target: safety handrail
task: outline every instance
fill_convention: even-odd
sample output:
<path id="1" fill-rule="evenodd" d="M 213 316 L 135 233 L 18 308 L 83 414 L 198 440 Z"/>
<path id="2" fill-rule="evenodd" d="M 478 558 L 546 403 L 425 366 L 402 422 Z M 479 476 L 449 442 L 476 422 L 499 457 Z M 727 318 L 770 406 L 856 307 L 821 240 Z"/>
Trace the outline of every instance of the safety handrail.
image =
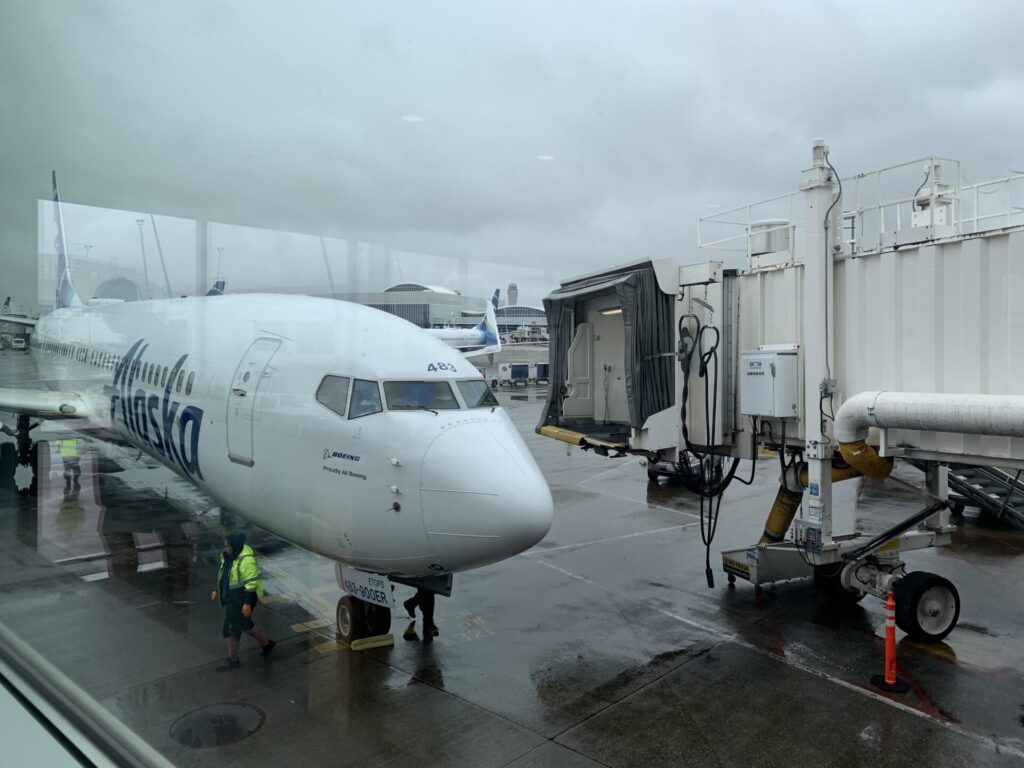
<path id="1" fill-rule="evenodd" d="M 885 236 L 901 233 L 913 227 L 913 215 L 927 212 L 926 225 L 943 225 L 945 235 L 956 236 L 1024 224 L 1024 172 L 1015 171 L 1008 176 L 974 184 L 965 184 L 958 159 L 932 155 L 841 178 L 843 189 L 842 239 L 850 253 L 879 248 Z M 797 233 L 804 225 L 800 192 L 790 192 L 698 217 L 697 244 L 702 248 L 752 253 L 752 239 L 775 231 L 790 229 L 790 250 L 798 249 Z M 909 168 L 924 166 L 925 176 L 914 194 L 891 194 L 887 188 L 893 184 L 906 188 Z M 770 219 L 784 219 L 785 223 L 753 229 L 755 225 Z M 943 221 L 937 210 L 943 206 L 948 207 Z M 989 197 L 996 201 L 995 206 L 984 202 Z"/>

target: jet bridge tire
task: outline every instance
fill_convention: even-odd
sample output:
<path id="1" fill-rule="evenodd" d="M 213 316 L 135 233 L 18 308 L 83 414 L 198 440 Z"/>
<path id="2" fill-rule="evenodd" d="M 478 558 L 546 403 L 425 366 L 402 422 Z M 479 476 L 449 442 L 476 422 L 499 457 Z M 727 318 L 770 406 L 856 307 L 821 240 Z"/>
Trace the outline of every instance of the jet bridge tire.
<path id="1" fill-rule="evenodd" d="M 838 567 L 834 564 L 814 566 L 814 583 L 819 592 L 831 602 L 840 604 L 851 605 L 858 603 L 865 597 L 866 593 L 847 589 L 841 583 L 842 564 Z"/>
<path id="2" fill-rule="evenodd" d="M 898 581 L 893 588 L 896 605 L 895 616 L 896 625 L 907 634 L 911 640 L 922 643 L 936 643 L 942 640 L 951 632 L 958 622 L 961 604 L 958 592 L 953 584 L 946 578 L 929 572 L 912 572 Z"/>

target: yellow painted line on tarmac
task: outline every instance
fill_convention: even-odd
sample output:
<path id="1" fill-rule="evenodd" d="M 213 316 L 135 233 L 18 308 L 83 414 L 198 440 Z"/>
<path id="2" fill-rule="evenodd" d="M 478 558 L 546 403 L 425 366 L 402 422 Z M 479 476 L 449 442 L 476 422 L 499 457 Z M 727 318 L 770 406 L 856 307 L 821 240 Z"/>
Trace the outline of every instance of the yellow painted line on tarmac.
<path id="1" fill-rule="evenodd" d="M 349 650 L 349 647 L 346 643 L 334 641 L 330 641 L 313 646 L 313 650 L 321 654 L 323 654 L 345 650 Z"/>
<path id="2" fill-rule="evenodd" d="M 271 604 L 285 600 L 295 600 L 295 595 L 291 593 L 284 593 L 282 594 L 271 594 L 269 595 L 265 594 L 264 597 L 259 600 L 260 604 L 266 605 Z"/>
<path id="3" fill-rule="evenodd" d="M 318 593 L 339 592 L 342 590 L 336 583 L 332 583 L 313 588 L 311 591 Z"/>
<path id="4" fill-rule="evenodd" d="M 324 618 L 308 622 L 291 625 L 292 632 L 301 633 L 324 628 L 333 624 L 333 620 Z"/>

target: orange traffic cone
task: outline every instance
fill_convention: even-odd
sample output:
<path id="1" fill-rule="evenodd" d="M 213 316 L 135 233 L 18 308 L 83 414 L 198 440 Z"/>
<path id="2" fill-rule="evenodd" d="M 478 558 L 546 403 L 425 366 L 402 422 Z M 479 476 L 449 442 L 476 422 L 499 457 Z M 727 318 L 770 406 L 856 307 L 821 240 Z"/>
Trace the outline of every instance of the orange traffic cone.
<path id="1" fill-rule="evenodd" d="M 896 670 L 895 623 L 895 606 L 894 594 L 891 590 L 885 605 L 886 616 L 885 633 L 885 675 L 874 675 L 871 679 L 872 684 L 885 691 L 899 693 L 906 693 L 910 687 L 907 682 L 897 677 Z"/>

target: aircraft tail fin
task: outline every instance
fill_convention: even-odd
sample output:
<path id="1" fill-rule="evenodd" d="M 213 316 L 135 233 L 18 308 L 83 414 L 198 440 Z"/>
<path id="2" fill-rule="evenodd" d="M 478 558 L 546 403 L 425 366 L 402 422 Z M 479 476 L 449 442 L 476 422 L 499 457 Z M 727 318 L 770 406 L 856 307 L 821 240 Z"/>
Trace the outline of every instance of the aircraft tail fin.
<path id="1" fill-rule="evenodd" d="M 56 172 L 52 171 L 52 179 L 55 224 L 57 231 L 55 238 L 55 249 L 57 256 L 57 271 L 56 308 L 62 308 L 83 305 L 75 290 L 71 278 L 62 211 L 57 182 Z"/>
<path id="2" fill-rule="evenodd" d="M 501 347 L 501 343 L 496 320 L 496 311 L 498 304 L 500 289 L 496 289 L 491 299 L 486 308 L 484 319 L 477 325 L 475 329 L 483 333 L 483 343 L 488 352 L 494 353 L 500 351 Z"/>
<path id="3" fill-rule="evenodd" d="M 225 280 L 221 279 L 217 279 L 211 287 L 204 296 L 212 296 L 223 295 L 226 284 Z"/>

